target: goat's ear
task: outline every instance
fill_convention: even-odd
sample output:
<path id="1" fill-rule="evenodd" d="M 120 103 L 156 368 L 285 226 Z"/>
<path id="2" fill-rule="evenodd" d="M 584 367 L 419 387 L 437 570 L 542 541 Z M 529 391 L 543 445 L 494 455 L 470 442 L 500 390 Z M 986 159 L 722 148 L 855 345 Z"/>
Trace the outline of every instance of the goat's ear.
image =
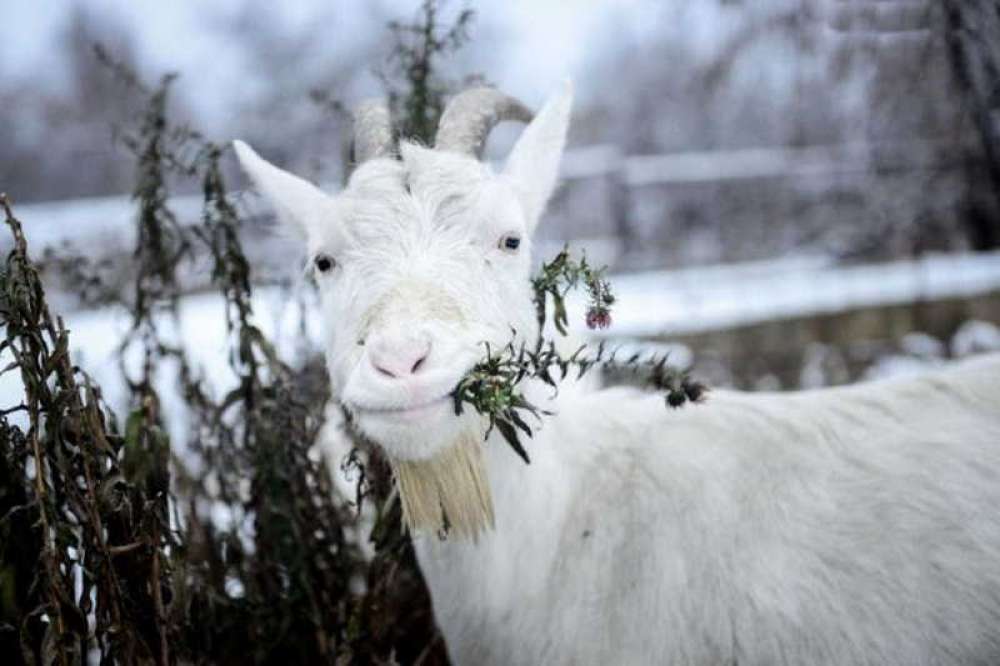
<path id="1" fill-rule="evenodd" d="M 313 236 L 313 227 L 322 220 L 324 211 L 330 204 L 332 198 L 310 182 L 277 167 L 263 159 L 243 141 L 235 140 L 233 146 L 241 167 L 249 177 L 258 191 L 271 203 L 280 221 L 293 229 L 305 240 Z"/>
<path id="2" fill-rule="evenodd" d="M 527 219 L 529 230 L 533 230 L 557 184 L 560 163 L 565 143 L 573 97 L 572 83 L 567 80 L 557 92 L 551 96 L 517 141 L 503 170 L 518 191 Z"/>

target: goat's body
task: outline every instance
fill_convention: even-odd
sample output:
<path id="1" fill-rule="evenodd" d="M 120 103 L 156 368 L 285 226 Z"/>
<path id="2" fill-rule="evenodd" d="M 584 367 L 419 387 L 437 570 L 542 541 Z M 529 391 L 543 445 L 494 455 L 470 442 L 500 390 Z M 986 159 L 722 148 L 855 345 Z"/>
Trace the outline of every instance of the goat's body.
<path id="1" fill-rule="evenodd" d="M 587 395 L 564 390 L 556 411 L 528 446 L 534 463 L 527 467 L 500 441 L 491 441 L 487 453 L 497 528 L 476 545 L 422 540 L 416 544 L 449 649 L 459 664 L 881 664 L 1000 664 L 1000 356 L 928 377 L 793 395 L 713 394 L 707 406 L 667 410 L 660 396 L 619 389 Z M 241 162 L 284 221 L 304 235 L 319 288 L 331 391 L 363 435 L 381 445 L 390 460 L 419 463 L 437 458 L 482 425 L 471 409 L 456 418 L 447 396 L 483 353 L 482 345 L 533 344 L 538 332 L 530 279 L 530 237 L 556 184 L 573 96 L 567 84 L 549 99 L 518 139 L 499 175 L 474 157 L 492 125 L 503 118 L 527 118 L 523 105 L 495 91 L 473 90 L 458 95 L 443 112 L 439 150 L 404 141 L 395 146 L 389 110 L 379 104 L 363 112 L 354 140 L 359 163 L 344 191 L 335 197 L 263 160 L 243 143 L 234 144 Z"/>
<path id="2" fill-rule="evenodd" d="M 459 664 L 831 664 L 1000 664 L 1000 355 L 925 376 L 798 394 L 712 393 L 706 405 L 667 411 L 660 396 L 623 389 L 565 396 L 530 445 L 533 463 L 525 467 L 502 442 L 490 441 L 488 455 L 497 513 L 497 529 L 474 545 L 422 539 L 416 547 L 453 660 Z"/>

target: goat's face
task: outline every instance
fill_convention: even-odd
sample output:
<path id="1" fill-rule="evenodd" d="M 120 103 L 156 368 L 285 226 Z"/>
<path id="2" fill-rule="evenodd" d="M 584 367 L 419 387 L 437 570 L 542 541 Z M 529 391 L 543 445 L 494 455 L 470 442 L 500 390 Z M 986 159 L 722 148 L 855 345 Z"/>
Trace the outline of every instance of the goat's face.
<path id="1" fill-rule="evenodd" d="M 344 191 L 334 197 L 264 161 L 244 144 L 235 143 L 240 162 L 262 193 L 269 198 L 283 221 L 292 224 L 306 239 L 311 268 L 319 288 L 325 326 L 326 356 L 334 396 L 349 410 L 360 430 L 398 459 L 425 460 L 450 443 L 465 429 L 483 427 L 479 416 L 468 410 L 457 418 L 450 395 L 460 378 L 484 355 L 486 342 L 496 349 L 515 338 L 532 340 L 537 331 L 529 283 L 531 234 L 555 183 L 569 115 L 571 92 L 568 85 L 548 102 L 518 140 L 503 171 L 497 174 L 471 155 L 401 143 L 398 157 L 371 158 L 356 169 Z"/>

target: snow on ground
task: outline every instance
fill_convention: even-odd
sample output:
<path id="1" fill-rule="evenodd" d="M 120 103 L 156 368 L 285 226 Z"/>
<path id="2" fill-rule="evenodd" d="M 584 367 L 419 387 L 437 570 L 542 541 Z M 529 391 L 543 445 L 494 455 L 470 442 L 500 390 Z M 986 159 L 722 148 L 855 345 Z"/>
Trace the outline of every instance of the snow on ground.
<path id="1" fill-rule="evenodd" d="M 900 346 L 903 353 L 886 355 L 877 359 L 864 373 L 863 379 L 868 380 L 893 376 L 915 375 L 925 372 L 930 368 L 944 364 L 947 358 L 945 345 L 931 336 L 921 333 L 910 333 L 903 337 Z M 992 323 L 978 320 L 971 320 L 962 324 L 950 341 L 951 356 L 957 358 L 986 353 L 1000 351 L 1000 327 Z"/>
<path id="2" fill-rule="evenodd" d="M 605 332 L 610 336 L 653 337 L 695 333 L 731 328 L 771 320 L 838 312 L 856 308 L 893 305 L 953 297 L 966 297 L 1000 290 L 1000 252 L 970 255 L 932 255 L 916 260 L 857 266 L 836 266 L 821 257 L 799 257 L 741 264 L 702 267 L 673 271 L 659 271 L 615 276 L 611 282 L 618 301 L 614 310 L 614 325 Z"/>
<path id="3" fill-rule="evenodd" d="M 960 357 L 992 351 L 1000 351 L 1000 327 L 990 322 L 975 320 L 971 320 L 964 323 L 952 338 L 951 345 L 951 351 L 954 356 Z"/>
<path id="4" fill-rule="evenodd" d="M 38 249 L 57 246 L 65 242 L 78 244 L 112 238 L 123 247 L 130 247 L 135 243 L 136 226 L 133 221 L 137 210 L 134 200 L 125 196 L 103 196 L 21 205 L 15 203 L 13 212 L 22 223 L 31 247 Z M 169 205 L 179 219 L 188 223 L 199 220 L 202 204 L 202 196 L 178 196 L 170 198 Z"/>
<path id="5" fill-rule="evenodd" d="M 120 307 L 97 310 L 70 312 L 63 317 L 69 335 L 71 357 L 101 386 L 105 401 L 120 414 L 124 411 L 127 396 L 117 360 L 117 348 L 129 329 L 131 316 Z M 162 317 L 162 327 L 168 339 L 183 340 L 193 364 L 199 369 L 218 395 L 236 385 L 236 377 L 229 365 L 228 353 L 230 342 L 221 298 L 214 294 L 196 294 L 182 300 L 177 325 L 168 317 Z M 319 348 L 318 317 L 306 316 L 305 341 L 301 331 L 301 301 L 290 297 L 286 290 L 275 288 L 255 289 L 253 301 L 257 324 L 267 336 L 274 340 L 280 353 L 286 358 L 294 358 L 306 344 L 311 348 Z M 176 430 L 171 434 L 180 435 L 184 426 L 183 420 L 175 418 L 181 405 L 175 391 L 176 369 L 168 362 L 160 370 L 159 386 L 165 401 L 164 411 L 171 415 L 167 420 Z M 0 375 L 0 406 L 15 405 L 22 399 L 22 385 L 16 371 Z M 141 359 L 134 353 L 126 362 L 131 372 L 137 372 Z M 0 354 L 0 364 L 5 365 L 11 360 L 7 354 Z"/>

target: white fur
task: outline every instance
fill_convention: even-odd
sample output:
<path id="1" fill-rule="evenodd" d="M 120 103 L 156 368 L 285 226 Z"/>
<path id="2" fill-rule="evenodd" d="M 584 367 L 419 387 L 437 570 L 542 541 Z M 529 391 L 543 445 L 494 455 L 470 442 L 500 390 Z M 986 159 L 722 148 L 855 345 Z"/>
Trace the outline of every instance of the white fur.
<path id="1" fill-rule="evenodd" d="M 531 398 L 556 412 L 527 444 L 533 463 L 528 467 L 501 441 L 487 441 L 487 462 L 496 510 L 496 530 L 475 544 L 419 538 L 416 548 L 452 658 L 456 664 L 883 664 L 1000 664 L 1000 355 L 927 376 L 798 394 L 711 393 L 708 403 L 669 411 L 660 396 L 623 388 L 595 391 L 568 384 L 554 400 L 545 387 L 528 386 Z M 482 341 L 504 344 L 512 328 L 529 341 L 536 333 L 528 286 L 529 236 L 551 191 L 567 125 L 571 94 L 568 88 L 556 95 L 524 133 L 501 175 L 470 158 L 403 144 L 401 161 L 378 159 L 360 166 L 342 195 L 317 197 L 313 187 L 269 166 L 244 146 L 238 150 L 245 169 L 290 221 L 306 232 L 310 252 L 331 254 L 339 266 L 318 278 L 328 330 L 327 354 L 334 395 L 355 413 L 360 428 L 398 458 L 426 459 L 465 429 L 482 429 L 475 414 L 456 418 L 443 397 L 482 353 Z M 496 247 L 501 236 L 523 233 L 522 249 L 513 254 Z M 378 353 L 397 354 L 389 361 L 398 377 L 377 371 Z M 412 375 L 404 369 L 428 348 L 429 356 Z"/>

